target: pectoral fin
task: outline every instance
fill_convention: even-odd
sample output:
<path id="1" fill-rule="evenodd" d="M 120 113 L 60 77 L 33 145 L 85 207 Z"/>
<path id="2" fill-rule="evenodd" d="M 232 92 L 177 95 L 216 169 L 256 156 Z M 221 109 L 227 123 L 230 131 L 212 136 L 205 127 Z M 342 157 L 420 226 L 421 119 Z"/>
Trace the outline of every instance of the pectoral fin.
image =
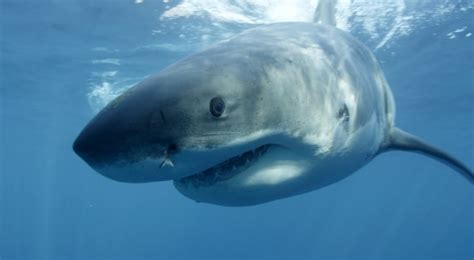
<path id="1" fill-rule="evenodd" d="M 470 169 L 460 161 L 447 153 L 441 150 L 430 145 L 416 137 L 402 130 L 397 128 L 392 128 L 390 136 L 390 140 L 384 150 L 399 150 L 419 153 L 428 156 L 437 160 L 443 163 L 452 168 L 458 172 L 462 175 L 472 184 L 474 184 L 474 172 Z"/>

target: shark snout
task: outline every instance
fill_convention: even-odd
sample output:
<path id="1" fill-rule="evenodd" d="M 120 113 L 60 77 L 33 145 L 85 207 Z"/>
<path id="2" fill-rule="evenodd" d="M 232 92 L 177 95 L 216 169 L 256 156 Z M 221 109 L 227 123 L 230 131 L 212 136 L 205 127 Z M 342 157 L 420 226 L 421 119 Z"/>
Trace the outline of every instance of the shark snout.
<path id="1" fill-rule="evenodd" d="M 102 164 L 115 159 L 118 155 L 126 153 L 129 149 L 135 149 L 148 139 L 149 135 L 151 116 L 160 102 L 154 98 L 154 92 L 152 88 L 146 88 L 139 86 L 135 86 L 125 92 L 116 98 L 98 113 L 86 126 L 81 132 L 73 144 L 74 151 L 84 159 L 87 163 L 100 163 Z M 155 125 L 159 126 L 161 122 L 158 121 Z"/>
<path id="2" fill-rule="evenodd" d="M 91 168 L 103 175 L 111 179 L 122 182 L 146 182 L 172 179 L 175 163 L 173 159 L 178 152 L 178 145 L 167 140 L 154 139 L 150 134 L 147 128 L 132 119 L 127 120 L 122 117 L 117 117 L 113 114 L 101 113 L 85 127 L 74 142 L 73 149 Z"/>
<path id="3" fill-rule="evenodd" d="M 162 173 L 173 166 L 172 155 L 177 154 L 178 146 L 172 138 L 162 135 L 166 113 L 160 107 L 160 103 L 153 99 L 152 91 L 144 89 L 123 94 L 113 101 L 91 120 L 80 133 L 73 144 L 73 150 L 93 169 L 109 178 L 123 182 L 147 182 L 165 177 L 156 173 Z"/>
<path id="4" fill-rule="evenodd" d="M 113 113 L 102 112 L 87 125 L 81 132 L 74 142 L 73 149 L 81 158 L 94 168 L 100 166 L 113 163 L 119 160 L 127 154 L 141 147 L 143 134 L 143 130 L 135 124 L 129 120 L 121 120 L 119 116 Z"/>

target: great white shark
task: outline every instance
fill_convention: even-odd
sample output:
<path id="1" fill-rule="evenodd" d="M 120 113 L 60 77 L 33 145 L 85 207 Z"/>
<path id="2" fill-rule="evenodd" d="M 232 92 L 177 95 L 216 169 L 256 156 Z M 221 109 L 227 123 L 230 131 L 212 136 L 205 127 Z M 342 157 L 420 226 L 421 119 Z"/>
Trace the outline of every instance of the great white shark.
<path id="1" fill-rule="evenodd" d="M 122 182 L 137 183 L 173 180 L 176 189 L 184 195 L 196 201 L 228 206 L 246 206 L 259 204 L 308 192 L 329 185 L 347 177 L 382 153 L 393 150 L 411 151 L 430 156 L 452 167 L 472 184 L 474 180 L 473 172 L 457 159 L 396 127 L 394 98 L 378 62 L 370 50 L 351 35 L 334 27 L 334 16 L 330 14 L 335 1 L 321 1 L 315 15 L 317 23 L 288 22 L 260 26 L 243 32 L 175 63 L 139 83 L 115 99 L 90 121 L 74 142 L 73 148 L 94 170 L 111 179 Z"/>

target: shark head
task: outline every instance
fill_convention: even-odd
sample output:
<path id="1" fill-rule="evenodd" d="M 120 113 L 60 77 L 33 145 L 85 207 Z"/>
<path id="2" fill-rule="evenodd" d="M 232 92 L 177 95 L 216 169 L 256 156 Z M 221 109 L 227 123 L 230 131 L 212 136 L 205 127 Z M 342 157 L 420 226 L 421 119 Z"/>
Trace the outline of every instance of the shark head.
<path id="1" fill-rule="evenodd" d="M 288 161 L 294 161 L 294 156 L 301 156 L 303 150 L 282 125 L 286 115 L 281 106 L 275 106 L 270 91 L 261 87 L 267 79 L 249 68 L 252 59 L 230 59 L 227 54 L 223 60 L 217 56 L 199 54 L 183 60 L 162 71 L 158 74 L 142 81 L 115 99 L 93 118 L 76 139 L 73 146 L 76 153 L 94 169 L 103 175 L 116 181 L 133 183 L 175 180 L 180 189 L 184 191 L 193 187 L 204 187 L 230 179 L 242 173 L 255 174 L 265 168 L 274 168 L 270 160 L 263 164 L 264 159 L 275 153 L 289 155 Z"/>

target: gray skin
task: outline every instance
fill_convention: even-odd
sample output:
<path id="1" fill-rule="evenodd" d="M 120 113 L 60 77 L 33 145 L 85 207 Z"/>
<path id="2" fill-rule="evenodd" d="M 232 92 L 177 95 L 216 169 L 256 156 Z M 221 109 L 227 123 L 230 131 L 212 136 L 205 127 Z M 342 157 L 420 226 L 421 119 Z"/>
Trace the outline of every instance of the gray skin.
<path id="1" fill-rule="evenodd" d="M 374 55 L 362 44 L 347 33 L 330 26 L 307 23 L 280 23 L 257 27 L 179 61 L 127 91 L 112 102 L 89 123 L 74 143 L 74 150 L 95 170 L 112 179 L 122 182 L 148 182 L 174 180 L 175 187 L 184 195 L 197 201 L 227 206 L 245 206 L 259 204 L 308 192 L 341 180 L 363 166 L 378 154 L 392 149 L 414 151 L 434 157 L 453 167 L 472 183 L 474 178 L 471 170 L 449 155 L 394 127 L 395 109 L 392 94 Z M 210 103 L 213 98 L 221 98 L 225 103 L 225 111 L 218 118 L 210 112 Z"/>

